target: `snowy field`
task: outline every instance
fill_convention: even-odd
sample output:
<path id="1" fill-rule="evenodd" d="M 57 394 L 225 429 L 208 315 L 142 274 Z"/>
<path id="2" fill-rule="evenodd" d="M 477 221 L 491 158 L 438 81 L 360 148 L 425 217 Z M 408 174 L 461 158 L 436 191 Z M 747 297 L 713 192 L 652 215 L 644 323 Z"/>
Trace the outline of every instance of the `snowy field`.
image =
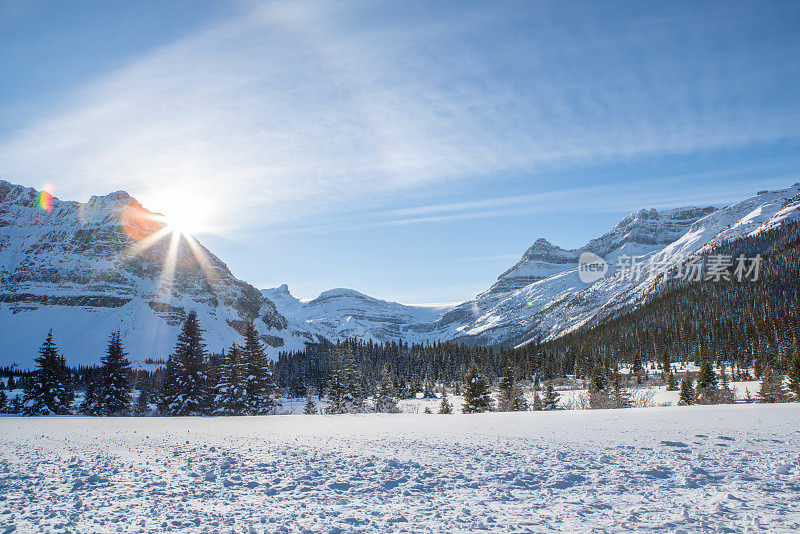
<path id="1" fill-rule="evenodd" d="M 249 532 L 537 532 L 548 531 L 745 532 L 800 532 L 800 404 L 768 405 L 752 404 L 594 411 L 499 413 L 472 415 L 412 415 L 274 416 L 243 418 L 0 418 L 0 532 Z"/>

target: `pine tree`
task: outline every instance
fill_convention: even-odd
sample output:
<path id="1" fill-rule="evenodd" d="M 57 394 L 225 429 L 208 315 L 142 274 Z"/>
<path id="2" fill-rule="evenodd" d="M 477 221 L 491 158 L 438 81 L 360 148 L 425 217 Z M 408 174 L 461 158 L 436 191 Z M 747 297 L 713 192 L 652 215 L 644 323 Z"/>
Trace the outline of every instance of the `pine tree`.
<path id="1" fill-rule="evenodd" d="M 214 415 L 243 415 L 247 413 L 248 403 L 246 384 L 248 373 L 247 363 L 244 358 L 242 349 L 234 343 L 227 353 L 223 353 L 222 361 L 219 367 L 219 376 L 214 403 Z"/>
<path id="2" fill-rule="evenodd" d="M 307 390 L 306 401 L 304 407 L 303 413 L 307 415 L 312 415 L 317 414 L 317 407 L 315 402 L 313 393 L 311 388 L 307 386 L 306 389 Z"/>
<path id="3" fill-rule="evenodd" d="M 329 375 L 326 395 L 328 402 L 327 412 L 333 414 L 362 412 L 363 408 L 363 396 L 361 390 L 361 376 L 355 364 L 352 349 L 349 345 L 337 347 L 335 351 L 335 359 Z"/>
<path id="4" fill-rule="evenodd" d="M 499 384 L 499 388 L 498 411 L 524 411 L 528 409 L 527 401 L 525 400 L 523 392 L 515 376 L 514 371 L 511 366 L 508 366 Z"/>
<path id="5" fill-rule="evenodd" d="M 610 398 L 606 378 L 603 371 L 599 365 L 595 365 L 589 381 L 588 394 L 589 407 L 592 409 L 602 409 L 612 407 L 613 402 Z"/>
<path id="6" fill-rule="evenodd" d="M 1 389 L 3 390 L 0 390 L 0 413 L 6 413 L 6 410 L 8 401 L 8 397 L 5 391 L 5 389 Z"/>
<path id="7" fill-rule="evenodd" d="M 86 389 L 84 398 L 79 406 L 78 410 L 80 414 L 93 416 L 97 415 L 101 415 L 100 394 L 99 388 L 97 382 L 99 381 L 95 377 L 89 376 L 86 379 Z"/>
<path id="8" fill-rule="evenodd" d="M 133 414 L 138 417 L 143 417 L 149 415 L 151 411 L 149 404 L 150 400 L 150 391 L 143 386 L 139 393 L 134 407 Z"/>
<path id="9" fill-rule="evenodd" d="M 206 354 L 200 326 L 195 311 L 189 311 L 182 327 L 175 350 L 169 357 L 166 366 L 164 379 L 162 405 L 166 415 L 182 416 L 195 415 L 201 415 L 206 409 Z"/>
<path id="10" fill-rule="evenodd" d="M 539 395 L 538 391 L 534 390 L 533 403 L 532 409 L 535 411 L 542 411 L 543 409 L 543 403 Z"/>
<path id="11" fill-rule="evenodd" d="M 722 380 L 719 390 L 717 392 L 717 403 L 722 404 L 733 404 L 735 401 L 735 394 L 733 390 L 730 386 L 728 376 L 725 370 L 724 361 L 721 366 L 720 372 Z"/>
<path id="12" fill-rule="evenodd" d="M 543 409 L 547 411 L 556 410 L 558 409 L 558 404 L 560 395 L 554 388 L 552 384 L 548 383 L 545 389 L 545 395 L 543 401 Z"/>
<path id="13" fill-rule="evenodd" d="M 131 391 L 130 383 L 131 369 L 130 364 L 123 349 L 119 331 L 111 333 L 106 353 L 101 359 L 101 377 L 100 390 L 98 398 L 98 411 L 100 415 L 111 416 L 128 415 L 131 401 Z"/>
<path id="14" fill-rule="evenodd" d="M 678 389 L 678 386 L 676 378 L 674 373 L 670 371 L 667 376 L 666 386 L 666 390 L 669 391 L 674 391 Z"/>
<path id="15" fill-rule="evenodd" d="M 384 370 L 375 398 L 375 409 L 377 412 L 396 413 L 400 411 L 398 407 L 393 385 L 388 374 Z"/>
<path id="16" fill-rule="evenodd" d="M 245 334 L 245 343 L 243 348 L 244 358 L 247 368 L 247 373 L 245 381 L 247 404 L 247 412 L 251 414 L 269 414 L 279 405 L 275 399 L 277 390 L 272 372 L 269 358 L 252 321 L 246 325 Z"/>
<path id="17" fill-rule="evenodd" d="M 489 393 L 489 387 L 485 377 L 479 371 L 476 363 L 473 361 L 464 379 L 465 380 L 464 403 L 462 409 L 462 413 L 478 413 L 492 410 L 492 400 Z"/>
<path id="18" fill-rule="evenodd" d="M 703 358 L 701 362 L 700 369 L 697 378 L 696 395 L 697 403 L 702 404 L 714 404 L 718 402 L 718 390 L 717 392 L 718 379 L 708 358 Z"/>
<path id="19" fill-rule="evenodd" d="M 344 352 L 343 367 L 343 400 L 345 404 L 346 411 L 349 413 L 359 413 L 363 411 L 363 395 L 361 383 L 361 373 L 355 362 L 355 357 L 352 348 L 349 344 Z"/>
<path id="20" fill-rule="evenodd" d="M 616 409 L 627 408 L 631 407 L 632 403 L 630 392 L 625 387 L 622 383 L 619 371 L 615 370 L 612 377 L 610 400 L 610 407 Z"/>
<path id="21" fill-rule="evenodd" d="M 448 399 L 446 387 L 442 386 L 442 394 L 440 406 L 438 414 L 451 414 L 453 410 L 452 406 Z"/>
<path id="22" fill-rule="evenodd" d="M 788 383 L 789 390 L 793 395 L 795 401 L 800 402 L 800 347 L 795 346 L 793 357 L 791 361 L 788 374 L 789 384 Z"/>
<path id="23" fill-rule="evenodd" d="M 783 384 L 783 376 L 770 365 L 765 365 L 762 371 L 762 376 L 760 389 L 758 394 L 759 402 L 766 403 L 778 403 L 787 401 L 787 394 Z"/>
<path id="24" fill-rule="evenodd" d="M 23 412 L 27 415 L 62 415 L 70 413 L 74 395 L 71 378 L 65 359 L 59 354 L 50 330 L 44 342 L 39 350 L 39 355 L 35 360 L 37 367 L 26 382 Z"/>
<path id="25" fill-rule="evenodd" d="M 682 380 L 680 386 L 679 401 L 679 405 L 691 405 L 695 403 L 695 394 L 694 389 L 692 384 L 693 380 L 687 374 Z"/>

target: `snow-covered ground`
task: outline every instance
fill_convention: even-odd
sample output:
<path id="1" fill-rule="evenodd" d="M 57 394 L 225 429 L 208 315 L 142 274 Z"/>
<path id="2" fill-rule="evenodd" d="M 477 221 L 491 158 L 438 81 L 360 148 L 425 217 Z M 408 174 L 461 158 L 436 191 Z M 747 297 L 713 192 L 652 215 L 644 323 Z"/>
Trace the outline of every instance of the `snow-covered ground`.
<path id="1" fill-rule="evenodd" d="M 436 415 L 271 416 L 247 418 L 0 418 L 0 533 L 16 527 L 17 532 L 376 532 L 473 532 L 611 531 L 684 532 L 714 531 L 797 532 L 800 528 L 800 404 L 768 405 L 732 405 L 615 410 Z"/>

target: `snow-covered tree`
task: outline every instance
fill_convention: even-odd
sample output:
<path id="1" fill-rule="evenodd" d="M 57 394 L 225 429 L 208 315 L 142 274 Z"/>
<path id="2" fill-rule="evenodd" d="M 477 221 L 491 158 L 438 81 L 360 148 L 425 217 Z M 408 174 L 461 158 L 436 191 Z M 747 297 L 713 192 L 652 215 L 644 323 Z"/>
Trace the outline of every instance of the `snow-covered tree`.
<path id="1" fill-rule="evenodd" d="M 558 404 L 560 395 L 554 388 L 552 384 L 548 383 L 545 388 L 545 395 L 542 401 L 543 409 L 549 411 L 558 409 Z"/>
<path id="2" fill-rule="evenodd" d="M 313 393 L 311 388 L 307 386 L 306 390 L 307 392 L 306 397 L 306 401 L 304 407 L 303 413 L 307 415 L 313 415 L 318 413 L 316 404 Z"/>
<path id="3" fill-rule="evenodd" d="M 489 392 L 489 388 L 487 380 L 479 370 L 476 363 L 473 361 L 465 377 L 464 402 L 462 409 L 462 413 L 477 413 L 491 411 L 493 402 Z"/>
<path id="4" fill-rule="evenodd" d="M 144 386 L 140 391 L 133 409 L 133 415 L 137 417 L 142 417 L 150 415 L 151 411 L 150 404 L 150 391 Z"/>
<path id="5" fill-rule="evenodd" d="M 377 412 L 396 413 L 400 411 L 397 404 L 397 400 L 394 388 L 393 383 L 388 373 L 384 370 L 375 396 L 375 409 Z"/>
<path id="6" fill-rule="evenodd" d="M 349 345 L 337 347 L 333 366 L 329 375 L 326 396 L 328 401 L 327 412 L 332 414 L 361 412 L 363 408 L 363 396 L 361 392 L 361 379 L 359 371 L 356 367 L 352 350 Z"/>
<path id="7" fill-rule="evenodd" d="M 130 363 L 127 358 L 121 342 L 120 334 L 118 331 L 111 334 L 105 356 L 101 357 L 100 389 L 98 400 L 98 414 L 108 416 L 120 416 L 129 414 L 131 399 L 131 388 L 130 384 L 131 370 Z"/>
<path id="8" fill-rule="evenodd" d="M 218 370 L 219 376 L 214 403 L 214 415 L 242 415 L 247 413 L 248 400 L 246 386 L 246 380 L 248 371 L 247 364 L 244 359 L 242 349 L 234 343 L 231 348 L 224 354 Z"/>
<path id="9" fill-rule="evenodd" d="M 535 411 L 542 411 L 543 409 L 543 403 L 538 391 L 534 390 L 533 401 L 532 409 Z"/>
<path id="10" fill-rule="evenodd" d="M 98 384 L 99 378 L 92 376 L 88 376 L 86 379 L 86 385 L 84 397 L 78 408 L 78 413 L 85 415 L 101 415 L 101 407 L 99 402 L 101 392 Z"/>
<path id="11" fill-rule="evenodd" d="M 698 404 L 714 404 L 718 402 L 717 393 L 718 379 L 708 358 L 703 358 L 701 362 L 700 369 L 697 378 L 697 383 L 695 392 L 696 398 Z"/>
<path id="12" fill-rule="evenodd" d="M 453 410 L 452 404 L 449 401 L 446 387 L 442 386 L 442 394 L 439 411 L 437 412 L 440 414 L 451 414 Z"/>
<path id="13" fill-rule="evenodd" d="M 785 402 L 787 399 L 787 392 L 783 385 L 784 377 L 770 365 L 765 365 L 762 372 L 761 384 L 758 396 L 759 402 L 766 403 L 774 403 Z"/>
<path id="14" fill-rule="evenodd" d="M 687 374 L 682 380 L 680 385 L 679 400 L 679 405 L 691 405 L 695 403 L 696 398 L 694 389 L 692 384 L 693 380 Z"/>
<path id="15" fill-rule="evenodd" d="M 498 411 L 524 411 L 528 409 L 528 405 L 520 385 L 516 379 L 514 371 L 512 367 L 508 365 L 499 383 L 499 388 Z"/>
<path id="16" fill-rule="evenodd" d="M 184 416 L 191 415 L 201 415 L 206 409 L 206 356 L 202 333 L 195 311 L 189 311 L 182 327 L 175 350 L 168 358 L 164 375 L 162 405 L 166 415 Z"/>
<path id="17" fill-rule="evenodd" d="M 666 383 L 666 391 L 674 391 L 678 389 L 678 384 L 674 373 L 671 371 L 667 374 Z"/>
<path id="18" fill-rule="evenodd" d="M 247 412 L 254 415 L 272 413 L 278 405 L 276 398 L 277 389 L 273 375 L 271 363 L 269 358 L 252 321 L 246 325 L 245 334 L 245 342 L 243 348 L 243 358 L 246 363 L 247 371 L 245 381 L 247 408 Z"/>
<path id="19" fill-rule="evenodd" d="M 617 369 L 612 375 L 611 386 L 609 393 L 608 403 L 610 408 L 618 409 L 631 407 L 632 403 L 631 394 L 622 382 L 621 376 Z"/>
<path id="20" fill-rule="evenodd" d="M 23 414 L 28 415 L 61 415 L 70 413 L 74 396 L 71 377 L 64 358 L 59 354 L 50 330 L 45 340 L 39 350 L 39 355 L 35 360 L 37 366 L 26 382 L 23 405 Z"/>

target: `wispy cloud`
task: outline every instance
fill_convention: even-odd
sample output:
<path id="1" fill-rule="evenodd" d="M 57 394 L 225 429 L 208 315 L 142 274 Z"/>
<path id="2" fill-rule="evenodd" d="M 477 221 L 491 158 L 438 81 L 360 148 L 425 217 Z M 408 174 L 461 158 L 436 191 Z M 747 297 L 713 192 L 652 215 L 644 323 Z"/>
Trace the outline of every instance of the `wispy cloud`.
<path id="1" fill-rule="evenodd" d="M 271 4 L 150 53 L 122 69 L 88 83 L 61 112 L 0 140 L 0 171 L 9 178 L 30 182 L 54 181 L 71 198 L 97 192 L 99 179 L 111 190 L 125 188 L 156 210 L 168 195 L 206 208 L 206 216 L 217 229 L 302 222 L 373 206 L 386 206 L 397 195 L 468 181 L 636 155 L 695 151 L 798 136 L 798 62 L 785 60 L 797 51 L 797 42 L 788 43 L 782 63 L 771 57 L 763 42 L 730 44 L 730 37 L 753 22 L 758 12 L 737 8 L 710 7 L 699 13 L 640 12 L 611 18 L 591 2 L 565 17 L 544 3 L 499 6 L 300 2 Z M 551 209 L 575 190 L 396 210 L 376 221 L 357 222 L 349 226 L 414 224 Z M 605 190 L 610 210 L 640 206 L 642 198 L 614 187 Z"/>
<path id="2" fill-rule="evenodd" d="M 792 176 L 767 172 L 770 177 L 753 180 L 735 181 L 742 176 L 758 171 L 760 177 L 765 172 L 763 168 L 745 168 L 663 177 L 653 177 L 643 180 L 550 191 L 532 194 L 505 196 L 469 201 L 441 203 L 397 209 L 361 213 L 345 218 L 331 219 L 320 224 L 287 226 L 280 230 L 287 233 L 306 233 L 321 234 L 365 230 L 370 228 L 439 223 L 534 214 L 559 213 L 562 217 L 570 214 L 627 213 L 643 209 L 662 209 L 694 205 L 699 206 L 720 205 L 752 196 L 757 192 L 755 188 L 786 188 L 796 179 Z"/>

